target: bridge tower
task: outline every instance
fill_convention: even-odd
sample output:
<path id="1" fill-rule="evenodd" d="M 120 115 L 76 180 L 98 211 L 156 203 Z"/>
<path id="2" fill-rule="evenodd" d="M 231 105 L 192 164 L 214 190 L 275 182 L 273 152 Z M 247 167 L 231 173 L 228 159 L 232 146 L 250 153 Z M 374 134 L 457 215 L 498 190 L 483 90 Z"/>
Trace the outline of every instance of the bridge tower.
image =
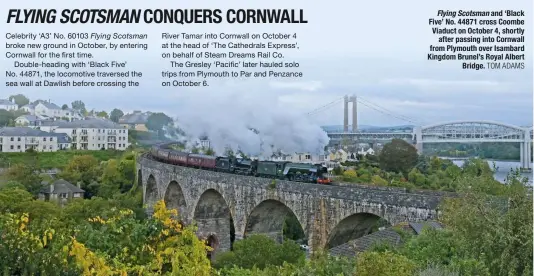
<path id="1" fill-rule="evenodd" d="M 520 168 L 525 171 L 531 171 L 532 169 L 531 165 L 532 155 L 532 150 L 531 146 L 532 142 L 530 132 L 530 130 L 525 130 L 524 133 L 524 142 L 520 142 L 520 161 L 521 165 Z"/>
<path id="2" fill-rule="evenodd" d="M 349 112 L 348 107 L 350 101 L 352 104 L 352 133 L 356 133 L 357 131 L 357 98 L 355 95 L 351 96 L 346 95 L 344 98 L 344 131 L 345 133 L 349 132 Z"/>

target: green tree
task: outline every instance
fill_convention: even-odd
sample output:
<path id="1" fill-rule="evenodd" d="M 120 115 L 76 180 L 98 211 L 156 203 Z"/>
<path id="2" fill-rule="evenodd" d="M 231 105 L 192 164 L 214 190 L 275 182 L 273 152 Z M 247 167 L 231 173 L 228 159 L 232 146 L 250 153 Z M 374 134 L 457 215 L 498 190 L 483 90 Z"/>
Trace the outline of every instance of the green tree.
<path id="1" fill-rule="evenodd" d="M 295 215 L 291 214 L 292 215 L 287 215 L 284 221 L 283 232 L 283 237 L 291 240 L 298 241 L 304 239 L 305 237 L 304 231 L 303 231 L 299 221 L 298 220 Z"/>
<path id="2" fill-rule="evenodd" d="M 13 113 L 8 111 L 4 109 L 0 109 L 0 127 L 3 127 L 10 126 L 14 125 L 14 121 L 16 118 Z"/>
<path id="3" fill-rule="evenodd" d="M 106 111 L 99 111 L 101 112 L 97 112 L 96 116 L 102 118 L 108 118 L 108 115 Z"/>
<path id="4" fill-rule="evenodd" d="M 379 156 L 380 164 L 381 168 L 387 171 L 407 173 L 415 166 L 418 158 L 417 150 L 411 145 L 405 141 L 400 139 L 393 139 L 391 142 L 386 144 L 383 148 Z"/>
<path id="5" fill-rule="evenodd" d="M 205 154 L 208 155 L 215 156 L 215 151 L 210 147 L 209 147 L 205 150 Z"/>
<path id="6" fill-rule="evenodd" d="M 68 105 L 67 104 L 63 104 L 61 108 L 63 109 L 61 110 L 65 110 L 68 109 Z"/>
<path id="7" fill-rule="evenodd" d="M 17 94 L 15 95 L 11 95 L 9 98 L 10 101 L 12 101 L 14 100 L 16 104 L 17 104 L 19 108 L 25 105 L 29 104 L 29 102 L 30 102 L 28 98 L 22 94 Z"/>
<path id="8" fill-rule="evenodd" d="M 9 180 L 17 182 L 23 185 L 26 189 L 29 192 L 35 196 L 38 194 L 42 186 L 41 183 L 42 179 L 37 172 L 37 168 L 34 163 L 30 162 L 31 163 L 20 163 L 16 164 L 9 168 L 7 172 L 7 177 Z"/>
<path id="9" fill-rule="evenodd" d="M 87 113 L 87 109 L 86 108 L 85 103 L 80 100 L 75 100 L 77 101 L 73 101 L 71 104 L 72 109 L 78 110 L 81 113 L 85 115 Z"/>
<path id="10" fill-rule="evenodd" d="M 231 157 L 235 157 L 235 154 L 231 147 L 227 146 L 225 148 L 224 156 Z"/>
<path id="11" fill-rule="evenodd" d="M 488 184 L 489 179 L 483 176 L 468 176 L 461 179 L 465 183 L 460 184 L 462 197 L 448 199 L 442 208 L 444 224 L 452 231 L 455 239 L 462 245 L 459 249 L 463 252 L 465 260 L 472 259 L 480 260 L 488 268 L 491 275 L 532 275 L 533 243 L 532 227 L 533 205 L 531 193 L 526 185 L 527 181 L 517 173 L 509 176 L 506 185 L 501 185 L 505 187 L 504 196 L 496 197 L 483 192 Z M 482 270 L 480 266 L 472 263 L 466 262 L 458 264 L 464 270 Z"/>
<path id="12" fill-rule="evenodd" d="M 387 251 L 383 252 L 366 252 L 359 254 L 357 258 L 356 271 L 357 271 L 356 275 L 361 276 L 373 276 L 377 275 L 386 276 L 413 276 L 416 269 L 416 265 L 406 257 L 402 255 Z"/>
<path id="13" fill-rule="evenodd" d="M 169 125 L 173 123 L 173 120 L 169 117 L 163 113 L 152 113 L 147 119 L 146 127 L 150 130 L 160 132 L 163 128 L 165 126 Z"/>
<path id="14" fill-rule="evenodd" d="M 215 266 L 220 268 L 237 266 L 243 268 L 248 268 L 257 267 L 261 269 L 271 265 L 278 266 L 282 265 L 284 262 L 291 263 L 304 263 L 305 256 L 298 244 L 288 239 L 281 244 L 277 244 L 273 239 L 263 235 L 252 235 L 243 240 L 236 241 L 233 246 L 233 251 L 221 253 L 216 257 Z"/>
<path id="15" fill-rule="evenodd" d="M 388 181 L 382 178 L 378 175 L 373 175 L 371 179 L 371 183 L 374 185 L 381 186 L 386 186 L 388 185 Z"/>
<path id="16" fill-rule="evenodd" d="M 110 120 L 114 122 L 118 123 L 120 118 L 125 115 L 124 114 L 122 110 L 116 108 L 112 110 L 110 114 Z"/>
<path id="17" fill-rule="evenodd" d="M 72 183 L 82 182 L 82 188 L 87 192 L 89 197 L 93 195 L 97 194 L 98 188 L 91 184 L 97 181 L 101 173 L 98 160 L 94 156 L 90 155 L 75 155 L 69 162 L 63 170 L 58 176 Z"/>
<path id="18" fill-rule="evenodd" d="M 119 163 L 116 159 L 112 159 L 107 161 L 106 160 L 103 170 L 100 183 L 100 186 L 98 190 L 98 195 L 104 198 L 111 198 L 115 194 L 119 192 L 121 187 L 126 180 L 122 174 L 119 169 Z"/>

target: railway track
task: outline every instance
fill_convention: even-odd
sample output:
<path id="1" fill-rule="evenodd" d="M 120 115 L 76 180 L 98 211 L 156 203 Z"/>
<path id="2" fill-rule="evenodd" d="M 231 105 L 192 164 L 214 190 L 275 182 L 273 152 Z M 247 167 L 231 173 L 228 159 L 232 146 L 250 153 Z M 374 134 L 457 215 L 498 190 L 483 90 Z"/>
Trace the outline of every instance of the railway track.
<path id="1" fill-rule="evenodd" d="M 409 190 L 405 188 L 397 187 L 384 187 L 371 185 L 367 185 L 359 183 L 332 182 L 329 185 L 313 183 L 306 183 L 302 182 L 285 180 L 286 181 L 298 184 L 305 185 L 312 185 L 318 187 L 330 186 L 335 187 L 350 189 L 360 189 L 380 191 L 401 195 L 412 194 L 435 197 L 444 197 L 442 196 L 454 197 L 458 195 L 456 193 L 428 190 Z M 206 170 L 204 169 L 196 168 L 185 166 L 176 165 L 169 162 L 164 162 L 155 158 L 152 154 L 148 153 L 143 153 L 141 156 L 144 158 L 154 161 L 170 165 L 172 166 L 188 168 L 198 170 Z M 216 172 L 219 173 L 231 175 L 237 175 L 232 173 L 224 172 Z M 245 174 L 240 176 L 246 176 Z M 248 177 L 254 177 L 253 175 Z"/>

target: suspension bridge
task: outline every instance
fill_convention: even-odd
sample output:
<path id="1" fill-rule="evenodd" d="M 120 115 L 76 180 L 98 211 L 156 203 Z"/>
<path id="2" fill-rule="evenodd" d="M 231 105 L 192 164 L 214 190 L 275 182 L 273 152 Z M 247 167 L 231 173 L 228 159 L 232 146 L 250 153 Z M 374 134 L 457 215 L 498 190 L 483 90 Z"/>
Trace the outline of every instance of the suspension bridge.
<path id="1" fill-rule="evenodd" d="M 523 127 L 500 122 L 481 120 L 465 120 L 445 122 L 430 124 L 424 124 L 415 119 L 391 111 L 381 106 L 371 102 L 361 97 L 351 96 L 343 96 L 306 114 L 310 116 L 321 113 L 337 105 L 343 100 L 344 119 L 342 129 L 324 129 L 331 140 L 335 142 L 345 141 L 362 142 L 385 142 L 395 139 L 403 139 L 413 144 L 419 152 L 423 152 L 423 144 L 428 143 L 482 143 L 487 142 L 520 143 L 520 166 L 522 170 L 531 171 L 532 167 L 531 163 L 532 157 L 533 127 Z M 412 126 L 399 129 L 394 128 L 382 130 L 364 130 L 358 128 L 358 104 L 398 120 L 408 123 Z M 352 123 L 349 125 L 349 104 L 352 104 Z"/>

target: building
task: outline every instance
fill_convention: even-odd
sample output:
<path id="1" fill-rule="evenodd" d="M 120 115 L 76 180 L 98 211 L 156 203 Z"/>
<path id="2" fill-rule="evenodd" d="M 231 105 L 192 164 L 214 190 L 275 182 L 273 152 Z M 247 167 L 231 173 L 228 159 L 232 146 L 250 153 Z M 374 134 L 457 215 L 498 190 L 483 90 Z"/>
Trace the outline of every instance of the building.
<path id="1" fill-rule="evenodd" d="M 281 151 L 277 151 L 279 152 L 274 152 L 271 156 L 270 160 L 273 161 L 291 161 L 292 159 L 292 155 L 290 154 L 286 154 Z"/>
<path id="2" fill-rule="evenodd" d="M 206 138 L 203 137 L 199 139 L 200 143 L 200 147 L 206 149 L 211 148 L 210 140 Z"/>
<path id="3" fill-rule="evenodd" d="M 70 137 L 65 133 L 52 133 L 57 136 L 58 150 L 67 150 L 71 148 L 71 143 L 72 141 Z"/>
<path id="4" fill-rule="evenodd" d="M 58 134 L 47 132 L 27 127 L 5 127 L 0 129 L 0 152 L 24 152 L 27 150 L 32 149 L 36 151 L 49 152 L 58 151 Z"/>
<path id="5" fill-rule="evenodd" d="M 125 150 L 129 147 L 128 136 L 128 130 L 109 120 L 101 118 L 102 119 L 92 119 L 80 120 L 69 122 L 63 122 L 59 121 L 55 122 L 49 122 L 38 128 L 56 133 L 63 133 L 69 136 L 71 143 L 71 149 L 84 150 L 99 150 L 104 149 Z"/>
<path id="6" fill-rule="evenodd" d="M 337 149 L 339 150 L 334 150 L 329 153 L 329 160 L 341 162 L 341 163 L 345 162 L 352 157 L 352 155 L 344 150 L 342 149 Z"/>
<path id="7" fill-rule="evenodd" d="M 38 120 L 39 122 L 42 118 L 39 117 L 35 115 L 24 115 L 17 117 L 15 120 L 16 125 L 19 126 L 34 126 L 38 124 Z"/>
<path id="8" fill-rule="evenodd" d="M 133 130 L 142 131 L 148 131 L 146 124 L 151 113 L 149 112 L 134 111 L 133 113 L 124 115 L 119 119 L 119 123 L 122 127 Z"/>
<path id="9" fill-rule="evenodd" d="M 43 182 L 43 186 L 38 196 L 39 199 L 45 201 L 59 201 L 60 203 L 64 203 L 70 200 L 77 198 L 84 198 L 85 191 L 78 186 L 76 186 L 62 179 L 53 181 L 52 183 Z"/>
<path id="10" fill-rule="evenodd" d="M 55 104 L 50 102 L 40 101 L 34 105 L 34 114 L 43 118 L 56 119 L 62 119 L 67 121 L 71 121 L 80 120 L 84 117 L 76 110 L 69 108 L 63 109 Z M 32 106 L 28 105 L 23 107 L 24 110 L 32 110 Z"/>
<path id="11" fill-rule="evenodd" d="M 286 154 L 280 151 L 272 154 L 269 160 L 274 161 L 282 161 L 298 163 L 323 163 L 327 161 L 328 160 L 328 156 L 324 155 L 320 155 L 309 153 L 300 153 L 296 152 L 292 154 Z"/>
<path id="12" fill-rule="evenodd" d="M 14 111 L 18 109 L 18 105 L 13 101 L 13 102 L 6 99 L 0 99 L 0 109 L 4 109 L 10 111 Z"/>
<path id="13" fill-rule="evenodd" d="M 367 154 L 371 155 L 375 155 L 375 153 L 374 149 L 369 147 L 369 148 L 365 150 L 364 148 L 360 148 L 358 151 L 358 154 L 364 156 L 369 155 Z"/>
<path id="14" fill-rule="evenodd" d="M 30 115 L 35 115 L 35 104 L 28 104 L 23 106 L 19 109 L 21 110 L 28 113 Z"/>
<path id="15" fill-rule="evenodd" d="M 405 241 L 399 232 L 401 230 L 410 235 L 420 235 L 425 227 L 436 230 L 440 230 L 444 228 L 438 221 L 425 221 L 424 222 L 412 223 L 402 223 L 396 226 L 397 230 L 393 227 L 382 227 L 377 231 L 354 240 L 348 242 L 330 249 L 329 253 L 334 256 L 338 256 L 353 257 L 360 253 L 367 251 L 377 244 L 382 244 L 386 243 L 392 246 L 399 246 Z"/>

